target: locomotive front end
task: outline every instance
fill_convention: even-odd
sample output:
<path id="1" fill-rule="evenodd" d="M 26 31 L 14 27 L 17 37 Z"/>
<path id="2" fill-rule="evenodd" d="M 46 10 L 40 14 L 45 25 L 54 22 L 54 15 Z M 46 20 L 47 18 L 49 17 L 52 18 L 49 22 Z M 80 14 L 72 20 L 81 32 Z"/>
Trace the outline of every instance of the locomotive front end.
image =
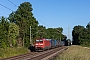
<path id="1" fill-rule="evenodd" d="M 36 40 L 35 47 L 35 49 L 36 51 L 43 50 L 43 40 Z"/>

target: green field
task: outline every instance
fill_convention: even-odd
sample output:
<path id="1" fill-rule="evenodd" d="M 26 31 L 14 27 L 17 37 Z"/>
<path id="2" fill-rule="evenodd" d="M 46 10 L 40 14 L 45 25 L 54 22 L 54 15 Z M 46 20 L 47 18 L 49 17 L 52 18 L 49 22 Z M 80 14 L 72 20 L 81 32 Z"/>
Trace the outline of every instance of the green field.
<path id="1" fill-rule="evenodd" d="M 60 54 L 57 58 L 56 56 L 55 60 L 90 60 L 90 48 L 78 46 L 72 45 L 74 46 L 71 46 L 66 50 L 61 53 L 63 54 Z"/>
<path id="2" fill-rule="evenodd" d="M 9 57 L 19 55 L 23 54 L 28 53 L 28 49 L 26 48 L 4 48 L 6 49 L 0 48 L 0 59 Z"/>

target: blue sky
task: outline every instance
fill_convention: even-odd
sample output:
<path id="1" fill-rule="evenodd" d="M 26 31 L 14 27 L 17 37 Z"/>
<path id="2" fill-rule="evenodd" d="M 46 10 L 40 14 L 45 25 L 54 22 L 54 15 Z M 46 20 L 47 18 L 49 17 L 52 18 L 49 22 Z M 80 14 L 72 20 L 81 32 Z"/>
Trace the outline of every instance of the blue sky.
<path id="1" fill-rule="evenodd" d="M 89 21 L 90 23 L 90 0 L 9 0 L 11 1 L 15 4 L 15 5 L 14 5 L 7 0 L 1 0 L 0 3 L 1 4 L 13 10 L 13 11 L 17 11 L 16 10 L 20 4 L 26 1 L 26 2 L 30 2 L 32 5 L 33 11 L 32 11 L 34 15 L 35 18 L 39 21 L 39 25 L 47 26 L 45 27 L 47 28 L 51 28 L 49 27 L 53 28 L 62 27 L 64 29 L 63 34 L 68 35 L 68 27 L 69 25 L 70 34 L 69 32 L 70 38 L 69 36 L 70 40 L 72 36 L 71 33 L 72 35 L 72 30 L 74 26 L 79 25 L 86 26 Z M 12 13 L 11 12 L 11 11 L 5 8 L 0 5 L 0 16 L 2 16 L 2 15 L 6 17 L 8 17 L 8 14 Z M 18 6 L 15 6 L 16 4 Z"/>

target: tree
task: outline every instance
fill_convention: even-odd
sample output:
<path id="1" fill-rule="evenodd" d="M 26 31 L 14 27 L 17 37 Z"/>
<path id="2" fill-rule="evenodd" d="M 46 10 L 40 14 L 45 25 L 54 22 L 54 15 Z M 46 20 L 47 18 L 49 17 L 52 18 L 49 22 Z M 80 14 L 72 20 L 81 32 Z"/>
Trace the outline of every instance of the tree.
<path id="1" fill-rule="evenodd" d="M 44 25 L 40 25 L 38 26 L 38 30 L 37 34 L 38 34 L 37 38 L 46 38 L 47 33 L 46 32 L 46 27 L 42 26 Z"/>
<path id="2" fill-rule="evenodd" d="M 80 45 L 82 40 L 81 37 L 82 37 L 84 32 L 83 31 L 85 30 L 84 26 L 81 26 L 79 25 L 74 27 L 72 32 L 73 40 L 73 44 L 78 45 Z"/>
<path id="3" fill-rule="evenodd" d="M 3 16 L 2 16 L 0 20 L 0 47 L 2 48 L 9 47 L 8 38 L 8 29 L 9 23 L 7 19 Z"/>
<path id="4" fill-rule="evenodd" d="M 55 28 L 55 31 L 59 34 L 56 34 L 57 41 L 58 40 L 63 40 L 64 36 L 62 33 L 63 32 L 63 28 L 61 27 L 57 27 L 59 28 Z"/>
<path id="5" fill-rule="evenodd" d="M 86 46 L 90 46 L 90 29 L 89 31 L 90 26 L 89 28 L 90 23 L 88 23 L 85 29 L 84 26 L 80 26 L 80 25 L 74 27 L 72 32 L 73 40 L 73 44 L 78 45 Z"/>
<path id="6" fill-rule="evenodd" d="M 29 3 L 31 2 L 25 2 L 21 4 L 20 5 L 16 11 L 11 13 L 8 18 L 10 21 L 11 22 L 13 22 L 18 25 L 20 29 L 19 34 L 20 37 L 18 37 L 22 39 L 21 40 L 24 47 L 24 45 L 27 46 L 30 44 L 30 25 L 32 28 L 32 34 L 36 33 L 37 31 L 38 25 L 38 21 L 36 21 L 36 19 L 33 15 L 32 11 L 33 9 L 31 4 Z M 36 34 L 32 36 L 34 40 L 36 38 L 37 34 Z"/>
<path id="7" fill-rule="evenodd" d="M 88 29 L 90 29 L 90 22 L 89 22 L 86 27 Z"/>
<path id="8" fill-rule="evenodd" d="M 17 43 L 17 39 L 16 38 L 19 34 L 19 27 L 14 23 L 10 23 L 8 33 L 9 31 L 8 37 L 9 35 L 9 39 L 10 47 L 15 46 Z"/>
<path id="9" fill-rule="evenodd" d="M 62 40 L 63 40 L 64 36 L 62 33 L 63 29 L 59 27 L 57 28 L 50 28 L 46 29 L 47 36 L 46 37 L 51 39 Z"/>

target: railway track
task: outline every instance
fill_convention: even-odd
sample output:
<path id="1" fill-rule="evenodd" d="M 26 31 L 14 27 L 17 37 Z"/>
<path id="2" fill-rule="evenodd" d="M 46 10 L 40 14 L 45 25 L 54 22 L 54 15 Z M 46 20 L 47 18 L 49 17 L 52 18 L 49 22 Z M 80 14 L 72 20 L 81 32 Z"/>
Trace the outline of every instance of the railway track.
<path id="1" fill-rule="evenodd" d="M 7 58 L 1 59 L 2 60 L 27 60 L 32 57 L 36 54 L 40 53 L 38 52 L 31 52 L 29 53 L 20 55 Z"/>
<path id="2" fill-rule="evenodd" d="M 54 56 L 58 53 L 60 53 L 64 50 L 68 48 L 64 46 L 62 47 L 61 47 L 49 50 L 41 52 L 33 52 L 21 55 L 8 58 L 2 59 L 0 60 L 45 60 L 49 59 Z"/>
<path id="3" fill-rule="evenodd" d="M 46 60 L 50 59 L 57 54 L 62 52 L 64 50 L 68 48 L 66 47 L 58 47 L 60 48 L 53 49 L 46 51 L 39 55 L 35 57 L 33 57 L 29 60 Z"/>

